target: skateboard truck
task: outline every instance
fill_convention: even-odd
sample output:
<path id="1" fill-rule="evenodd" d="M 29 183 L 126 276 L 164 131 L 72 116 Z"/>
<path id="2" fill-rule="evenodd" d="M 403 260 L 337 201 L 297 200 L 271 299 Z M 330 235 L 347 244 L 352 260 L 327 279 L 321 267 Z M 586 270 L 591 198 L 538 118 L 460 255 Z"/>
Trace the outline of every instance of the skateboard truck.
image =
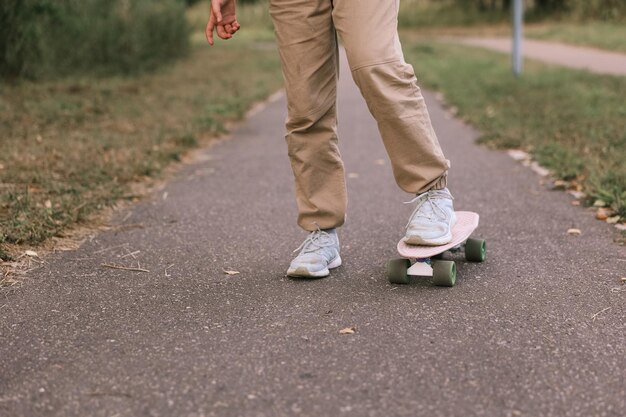
<path id="1" fill-rule="evenodd" d="M 423 277 L 433 276 L 433 269 L 431 265 L 430 259 L 425 260 L 420 260 L 415 262 L 407 271 L 407 275 L 414 276 L 425 276 Z"/>

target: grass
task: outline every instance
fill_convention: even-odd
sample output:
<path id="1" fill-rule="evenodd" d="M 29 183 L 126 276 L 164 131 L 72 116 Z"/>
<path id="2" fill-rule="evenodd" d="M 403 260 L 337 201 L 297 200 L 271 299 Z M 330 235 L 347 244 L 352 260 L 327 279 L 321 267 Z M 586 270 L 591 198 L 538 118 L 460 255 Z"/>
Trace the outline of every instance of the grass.
<path id="1" fill-rule="evenodd" d="M 426 42 L 404 42 L 407 60 L 414 64 L 421 83 L 444 93 L 448 102 L 458 108 L 459 114 L 483 132 L 481 142 L 497 148 L 521 148 L 532 152 L 539 163 L 552 170 L 557 177 L 582 184 L 586 193 L 593 199 L 602 199 L 623 217 L 626 217 L 626 107 L 622 92 L 626 90 L 626 78 L 594 75 L 586 72 L 545 66 L 534 62 L 526 62 L 524 77 L 517 79 L 511 75 L 509 59 L 506 55 L 464 46 Z"/>
<path id="2" fill-rule="evenodd" d="M 594 47 L 619 52 L 626 53 L 626 24 L 622 24 L 596 21 L 597 22 L 572 23 L 574 22 L 554 22 L 543 24 L 529 26 L 526 31 L 526 36 L 537 39 L 563 42 L 575 45 Z"/>
<path id="3" fill-rule="evenodd" d="M 202 32 L 194 34 L 189 58 L 156 73 L 134 77 L 100 78 L 76 78 L 36 83 L 23 81 L 12 85 L 1 85 L 0 108 L 0 190 L 0 246 L 4 243 L 36 245 L 61 232 L 70 225 L 88 220 L 91 214 L 120 199 L 134 198 L 128 184 L 151 177 L 157 177 L 168 164 L 179 160 L 186 151 L 204 144 L 225 130 L 225 122 L 241 118 L 252 103 L 264 98 L 282 85 L 278 55 L 275 49 L 256 41 L 269 38 L 267 29 L 250 26 L 248 34 L 210 48 L 205 44 Z M 200 5 L 189 13 L 201 16 L 204 5 Z M 6 253 L 0 249 L 0 256 L 7 257 Z"/>
<path id="4" fill-rule="evenodd" d="M 459 27 L 473 27 L 501 23 L 507 20 L 509 15 L 501 11 L 489 11 L 479 12 L 475 7 L 465 7 L 457 5 L 450 1 L 401 0 L 400 4 L 398 24 L 402 28 L 409 28 L 424 29 L 428 30 L 436 28 Z"/>
<path id="5" fill-rule="evenodd" d="M 504 12 L 500 10 L 490 11 L 479 11 L 475 8 L 469 7 L 463 7 L 450 1 L 404 0 L 400 3 L 399 26 L 404 30 L 411 30 L 421 35 L 436 36 L 511 36 L 511 18 L 509 12 Z M 563 42 L 576 45 L 593 47 L 620 52 L 626 52 L 626 26 L 622 20 L 605 21 L 601 20 L 581 20 L 585 17 L 580 10 L 576 10 L 569 14 L 562 14 L 558 16 L 558 20 L 554 17 L 539 16 L 536 12 L 528 9 L 525 27 L 525 35 L 530 38 Z"/>

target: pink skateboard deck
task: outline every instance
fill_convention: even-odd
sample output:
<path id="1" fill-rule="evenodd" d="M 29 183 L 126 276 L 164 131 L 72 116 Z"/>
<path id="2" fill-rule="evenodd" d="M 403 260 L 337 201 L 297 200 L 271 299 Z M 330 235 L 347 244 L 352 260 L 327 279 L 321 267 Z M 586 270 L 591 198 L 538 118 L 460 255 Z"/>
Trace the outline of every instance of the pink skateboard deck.
<path id="1" fill-rule="evenodd" d="M 477 227 L 479 223 L 479 216 L 477 213 L 464 211 L 455 211 L 457 220 L 452 229 L 452 241 L 448 244 L 437 246 L 420 246 L 408 245 L 401 240 L 397 246 L 398 253 L 403 257 L 411 259 L 427 259 L 442 253 L 455 247 L 465 242 Z"/>
<path id="2" fill-rule="evenodd" d="M 457 220 L 452 229 L 452 241 L 448 244 L 437 246 L 420 246 L 408 245 L 401 241 L 397 244 L 397 250 L 403 258 L 390 260 L 387 265 L 387 277 L 392 284 L 408 284 L 411 276 L 433 277 L 433 285 L 452 287 L 456 282 L 456 263 L 452 260 L 430 259 L 438 255 L 461 246 L 465 242 L 463 248 L 466 260 L 472 262 L 483 262 L 486 258 L 486 240 L 469 238 L 472 233 L 477 227 L 479 223 L 479 215 L 472 212 L 456 211 Z"/>

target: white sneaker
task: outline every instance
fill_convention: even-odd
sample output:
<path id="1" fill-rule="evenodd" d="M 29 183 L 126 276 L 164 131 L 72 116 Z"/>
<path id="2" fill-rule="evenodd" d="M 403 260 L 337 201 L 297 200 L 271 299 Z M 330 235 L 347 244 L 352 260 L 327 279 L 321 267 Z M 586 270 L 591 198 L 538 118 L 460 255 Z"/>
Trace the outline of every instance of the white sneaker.
<path id="1" fill-rule="evenodd" d="M 412 200 L 406 203 L 417 202 L 417 206 L 413 212 L 406 227 L 406 232 L 403 240 L 406 244 L 413 245 L 425 245 L 434 246 L 443 245 L 452 241 L 452 235 L 451 230 L 456 222 L 456 216 L 454 212 L 452 200 L 454 200 L 448 189 L 445 188 L 440 190 L 431 190 L 418 195 Z"/>
<path id="2" fill-rule="evenodd" d="M 329 229 L 325 231 L 319 230 L 310 233 L 305 240 L 294 252 L 300 250 L 299 254 L 291 263 L 286 275 L 293 277 L 300 277 L 319 278 L 328 276 L 330 272 L 329 270 L 340 266 L 342 262 L 340 257 L 339 240 L 335 229 Z"/>

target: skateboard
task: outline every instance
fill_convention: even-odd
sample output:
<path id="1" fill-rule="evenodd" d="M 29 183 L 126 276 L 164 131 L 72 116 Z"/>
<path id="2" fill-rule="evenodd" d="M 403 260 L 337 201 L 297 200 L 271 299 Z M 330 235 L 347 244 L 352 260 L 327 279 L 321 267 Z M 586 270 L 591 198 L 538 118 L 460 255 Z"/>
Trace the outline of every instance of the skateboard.
<path id="1" fill-rule="evenodd" d="M 390 260 L 387 265 L 387 275 L 390 282 L 396 284 L 409 284 L 409 276 L 433 276 L 433 285 L 452 287 L 456 284 L 456 265 L 454 261 L 442 260 L 443 253 L 447 251 L 456 252 L 463 250 L 467 261 L 474 262 L 483 262 L 486 258 L 486 240 L 469 238 L 479 223 L 479 215 L 473 212 L 461 211 L 456 211 L 456 222 L 452 229 L 452 241 L 447 244 L 438 246 L 420 246 L 408 245 L 401 240 L 397 246 L 398 253 L 403 258 Z"/>

